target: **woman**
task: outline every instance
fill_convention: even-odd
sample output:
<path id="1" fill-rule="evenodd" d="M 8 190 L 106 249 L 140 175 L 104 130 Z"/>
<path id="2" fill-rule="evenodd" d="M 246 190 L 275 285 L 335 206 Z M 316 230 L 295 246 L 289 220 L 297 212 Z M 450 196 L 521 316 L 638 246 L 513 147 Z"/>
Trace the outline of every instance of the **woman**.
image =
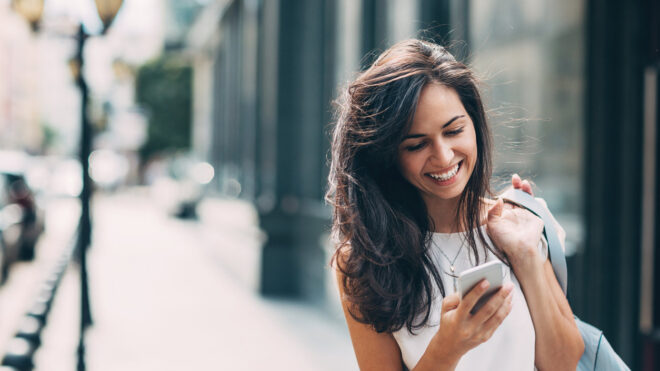
<path id="1" fill-rule="evenodd" d="M 349 85 L 343 98 L 333 136 L 331 173 L 327 198 L 334 207 L 333 230 L 339 246 L 332 260 L 337 273 L 343 307 L 359 366 L 364 370 L 400 370 L 404 367 L 415 370 L 533 370 L 575 370 L 584 346 L 569 306 L 557 282 L 541 242 L 542 222 L 526 210 L 505 206 L 501 200 L 493 201 L 489 185 L 491 173 L 491 137 L 476 80 L 471 71 L 438 45 L 418 40 L 408 40 L 391 47 Z M 485 280 L 460 299 L 456 291 L 455 277 L 464 270 L 495 258 L 506 263 L 510 282 L 502 286 L 481 309 L 472 314 L 471 309 L 488 287 Z M 531 193 L 530 184 L 514 175 L 512 185 Z"/>

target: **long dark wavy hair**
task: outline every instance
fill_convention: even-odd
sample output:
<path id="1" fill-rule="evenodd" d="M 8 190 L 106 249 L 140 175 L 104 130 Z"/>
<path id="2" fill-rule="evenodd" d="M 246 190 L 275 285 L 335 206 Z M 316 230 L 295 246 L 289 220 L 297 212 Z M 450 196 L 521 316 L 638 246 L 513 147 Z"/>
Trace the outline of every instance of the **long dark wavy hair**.
<path id="1" fill-rule="evenodd" d="M 466 239 L 476 260 L 480 261 L 476 237 L 500 259 L 506 261 L 502 252 L 489 246 L 479 226 L 483 216 L 483 198 L 492 196 L 489 183 L 491 172 L 491 135 L 475 77 L 469 68 L 459 62 L 441 46 L 421 40 L 407 40 L 393 46 L 381 54 L 370 68 L 360 74 L 344 91 L 338 100 L 337 118 L 333 129 L 331 166 L 326 200 L 333 206 L 333 235 L 338 244 L 331 263 L 343 274 L 344 294 L 349 303 L 349 312 L 358 321 L 371 325 L 377 332 L 394 332 L 405 326 L 411 332 L 426 324 L 429 319 L 435 288 L 444 298 L 445 292 L 441 277 L 430 255 L 429 246 L 434 227 L 418 190 L 403 178 L 398 169 L 398 147 L 409 130 L 421 91 L 429 83 L 440 84 L 455 90 L 474 124 L 478 154 L 474 170 L 459 200 L 456 216 L 458 227 L 466 232 Z"/>

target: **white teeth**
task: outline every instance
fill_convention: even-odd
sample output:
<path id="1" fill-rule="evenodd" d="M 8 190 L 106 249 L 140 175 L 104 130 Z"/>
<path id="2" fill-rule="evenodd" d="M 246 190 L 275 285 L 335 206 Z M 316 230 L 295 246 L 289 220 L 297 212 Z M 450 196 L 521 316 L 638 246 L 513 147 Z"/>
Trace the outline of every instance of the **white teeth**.
<path id="1" fill-rule="evenodd" d="M 432 177 L 437 180 L 444 181 L 448 180 L 455 176 L 458 171 L 460 163 L 454 166 L 450 171 L 443 174 L 428 174 Z"/>

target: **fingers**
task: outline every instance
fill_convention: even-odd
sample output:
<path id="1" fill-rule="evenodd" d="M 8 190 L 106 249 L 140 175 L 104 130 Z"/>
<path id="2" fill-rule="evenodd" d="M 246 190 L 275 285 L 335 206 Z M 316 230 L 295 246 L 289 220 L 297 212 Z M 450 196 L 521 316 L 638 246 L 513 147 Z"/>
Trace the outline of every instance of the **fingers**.
<path id="1" fill-rule="evenodd" d="M 515 189 L 519 189 L 533 196 L 533 193 L 531 185 L 528 180 L 521 180 L 520 176 L 517 174 L 513 174 L 512 177 L 512 184 Z"/>
<path id="2" fill-rule="evenodd" d="M 458 298 L 456 294 L 449 295 L 443 300 L 441 321 L 451 334 L 451 338 L 467 349 L 471 349 L 489 339 L 498 327 L 510 312 L 512 307 L 513 283 L 509 282 L 493 293 L 489 293 L 484 306 L 473 315 L 469 313 L 479 299 L 485 294 L 489 286 L 488 281 L 484 279 L 468 292 L 460 301 L 455 312 L 449 314 L 445 313 L 457 303 Z"/>
<path id="3" fill-rule="evenodd" d="M 500 309 L 512 296 L 513 284 L 510 282 L 501 287 L 488 301 L 485 305 L 478 310 L 474 315 L 474 319 L 479 323 L 484 323 L 490 320 L 494 315 L 498 313 Z"/>
<path id="4" fill-rule="evenodd" d="M 457 308 L 461 301 L 459 296 L 458 293 L 454 293 L 445 297 L 442 301 L 441 313 L 443 314 L 449 311 Z"/>
<path id="5" fill-rule="evenodd" d="M 494 220 L 502 215 L 502 213 L 504 206 L 503 201 L 500 197 L 496 202 L 488 211 L 488 221 L 490 221 Z"/>
<path id="6" fill-rule="evenodd" d="M 494 332 L 501 324 L 511 311 L 512 307 L 513 292 L 510 292 L 506 297 L 501 304 L 497 309 L 484 323 L 482 328 L 483 328 L 485 332 L 484 337 L 485 337 L 484 341 L 488 340 Z M 486 308 L 484 307 L 482 310 Z"/>
<path id="7" fill-rule="evenodd" d="M 520 189 L 522 181 L 519 175 L 517 174 L 513 174 L 512 177 L 512 186 L 516 189 Z"/>
<path id="8" fill-rule="evenodd" d="M 488 289 L 490 285 L 486 279 L 483 279 L 464 296 L 459 304 L 458 309 L 464 316 L 468 315 L 470 311 L 481 297 Z"/>

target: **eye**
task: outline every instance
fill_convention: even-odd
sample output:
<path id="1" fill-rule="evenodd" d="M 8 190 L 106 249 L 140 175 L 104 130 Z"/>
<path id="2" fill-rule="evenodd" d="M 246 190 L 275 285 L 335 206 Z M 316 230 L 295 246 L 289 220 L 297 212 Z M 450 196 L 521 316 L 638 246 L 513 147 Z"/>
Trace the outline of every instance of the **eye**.
<path id="1" fill-rule="evenodd" d="M 464 127 L 459 127 L 459 128 L 449 131 L 445 132 L 445 135 L 450 136 L 455 136 L 463 132 L 464 131 Z"/>
<path id="2" fill-rule="evenodd" d="M 426 146 L 426 142 L 424 141 L 414 145 L 406 146 L 405 149 L 410 152 L 418 151 L 419 150 Z"/>

